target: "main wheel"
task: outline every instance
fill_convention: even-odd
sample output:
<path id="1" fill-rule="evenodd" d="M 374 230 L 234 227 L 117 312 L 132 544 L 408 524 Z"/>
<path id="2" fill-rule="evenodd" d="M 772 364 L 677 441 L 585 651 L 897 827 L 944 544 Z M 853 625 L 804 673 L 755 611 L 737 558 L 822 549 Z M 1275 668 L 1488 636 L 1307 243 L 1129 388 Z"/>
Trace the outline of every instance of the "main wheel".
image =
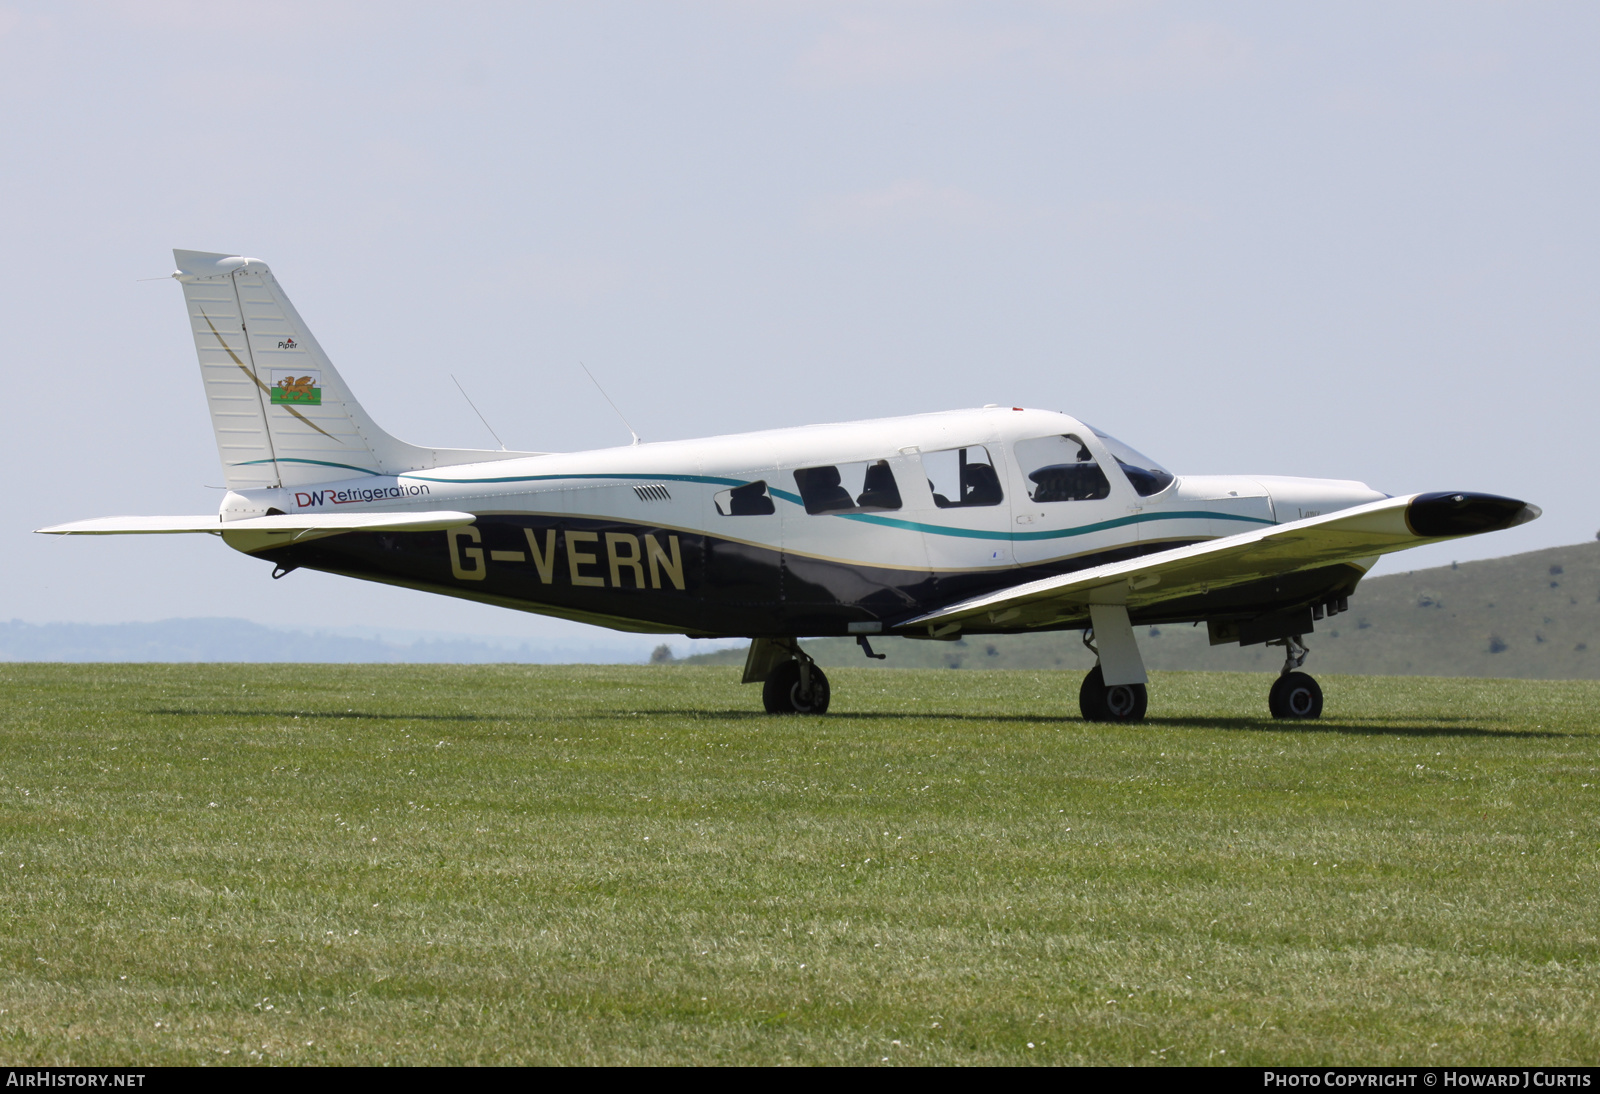
<path id="1" fill-rule="evenodd" d="M 830 700 L 830 690 L 828 680 L 821 668 L 813 664 L 809 667 L 810 693 L 803 693 L 801 667 L 799 661 L 789 660 L 775 668 L 764 683 L 763 696 L 765 711 L 774 714 L 826 714 Z"/>
<path id="2" fill-rule="evenodd" d="M 1275 681 L 1269 693 L 1269 708 L 1273 718 L 1286 719 L 1314 719 L 1320 717 L 1323 707 L 1323 695 L 1320 687 L 1311 675 L 1300 672 L 1291 672 L 1282 675 Z"/>
<path id="3" fill-rule="evenodd" d="M 1143 720 L 1147 710 L 1148 698 L 1146 686 L 1141 684 L 1106 686 L 1101 667 L 1097 665 L 1085 677 L 1080 687 L 1079 699 L 1082 716 L 1089 721 L 1106 721 L 1129 722 Z"/>

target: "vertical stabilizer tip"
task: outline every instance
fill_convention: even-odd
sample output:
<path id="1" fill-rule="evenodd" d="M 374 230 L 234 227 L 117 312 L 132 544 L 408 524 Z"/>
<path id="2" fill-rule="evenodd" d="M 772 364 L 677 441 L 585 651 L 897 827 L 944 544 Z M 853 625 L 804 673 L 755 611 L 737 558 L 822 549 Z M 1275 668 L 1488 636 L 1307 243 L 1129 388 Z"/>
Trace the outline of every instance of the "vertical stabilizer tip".
<path id="1" fill-rule="evenodd" d="M 174 249 L 173 253 L 177 270 L 173 276 L 182 281 L 226 276 L 242 268 L 251 268 L 252 272 L 266 271 L 267 267 L 261 260 L 237 255 Z"/>

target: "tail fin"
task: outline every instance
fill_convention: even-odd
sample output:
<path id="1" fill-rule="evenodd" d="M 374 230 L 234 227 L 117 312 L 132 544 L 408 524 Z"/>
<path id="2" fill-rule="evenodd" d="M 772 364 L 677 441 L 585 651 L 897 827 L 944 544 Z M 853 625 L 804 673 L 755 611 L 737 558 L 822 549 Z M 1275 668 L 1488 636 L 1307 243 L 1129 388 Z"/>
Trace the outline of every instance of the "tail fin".
<path id="1" fill-rule="evenodd" d="M 359 405 L 263 261 L 239 256 L 175 250 L 176 279 L 182 283 L 227 486 L 232 490 L 309 484 L 348 477 L 352 472 L 385 475 L 458 464 L 515 458 L 538 453 L 420 448 L 398 440 L 379 428 Z"/>

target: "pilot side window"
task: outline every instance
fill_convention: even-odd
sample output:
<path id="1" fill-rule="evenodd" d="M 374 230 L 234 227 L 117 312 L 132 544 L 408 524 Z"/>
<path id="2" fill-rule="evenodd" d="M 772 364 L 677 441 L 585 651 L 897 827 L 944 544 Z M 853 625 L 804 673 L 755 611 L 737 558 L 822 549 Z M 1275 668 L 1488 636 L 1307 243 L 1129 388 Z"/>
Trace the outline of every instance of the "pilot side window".
<path id="1" fill-rule="evenodd" d="M 853 511 L 871 511 L 894 510 L 901 508 L 901 497 L 891 469 L 886 460 L 797 469 L 793 474 L 807 512 L 813 514 Z"/>
<path id="2" fill-rule="evenodd" d="M 936 506 L 942 508 L 991 506 L 1003 503 L 1003 493 L 994 462 L 986 448 L 980 445 L 923 454 L 921 460 Z"/>
<path id="3" fill-rule="evenodd" d="M 1070 434 L 1027 439 L 1016 443 L 1013 450 L 1020 468 L 1030 484 L 1030 499 L 1038 503 L 1105 499 L 1111 494 L 1109 481 L 1093 455 L 1080 438 Z"/>
<path id="4" fill-rule="evenodd" d="M 714 501 L 719 513 L 724 516 L 770 515 L 776 510 L 765 480 L 758 480 L 733 489 L 722 491 L 714 495 Z"/>

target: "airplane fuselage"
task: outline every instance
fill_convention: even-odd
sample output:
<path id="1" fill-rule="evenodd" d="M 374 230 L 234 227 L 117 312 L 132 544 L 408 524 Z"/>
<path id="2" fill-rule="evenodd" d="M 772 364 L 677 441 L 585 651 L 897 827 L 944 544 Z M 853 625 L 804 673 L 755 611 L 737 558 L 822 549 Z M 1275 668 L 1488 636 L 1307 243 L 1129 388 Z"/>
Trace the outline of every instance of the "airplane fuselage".
<path id="1" fill-rule="evenodd" d="M 351 477 L 309 485 L 234 491 L 222 506 L 224 537 L 232 546 L 288 568 L 305 567 L 636 631 L 712 636 L 787 637 L 892 633 L 952 637 L 897 628 L 930 608 L 1017 584 L 1352 507 L 1387 496 L 1355 481 L 1248 476 L 1169 476 L 1065 413 L 1000 407 L 527 457 L 387 475 L 351 466 Z M 1166 603 L 1133 616 L 1139 622 L 1255 615 L 1352 591 L 1366 567 L 1344 564 Z M 227 521 L 273 513 L 400 512 L 413 509 L 470 511 L 476 523 L 447 531 L 346 533 L 325 538 L 227 530 Z M 965 624 L 966 633 L 1018 630 L 1002 621 Z M 1088 616 L 1055 620 L 1050 626 L 1085 626 Z M 340 471 L 335 461 L 317 461 L 331 479 Z"/>

